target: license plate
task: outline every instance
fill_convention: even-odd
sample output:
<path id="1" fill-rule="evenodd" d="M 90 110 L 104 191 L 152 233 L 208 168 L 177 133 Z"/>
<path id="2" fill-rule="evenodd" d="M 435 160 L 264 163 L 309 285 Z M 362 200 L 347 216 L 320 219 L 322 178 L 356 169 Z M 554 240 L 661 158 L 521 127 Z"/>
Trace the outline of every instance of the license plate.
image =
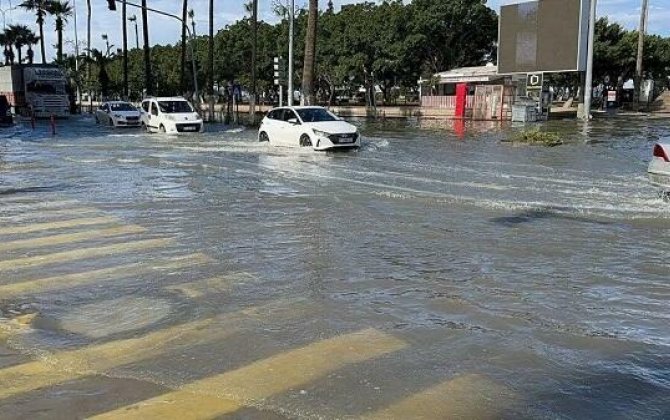
<path id="1" fill-rule="evenodd" d="M 354 141 L 352 137 L 341 137 L 339 140 L 340 143 L 350 143 Z"/>
<path id="2" fill-rule="evenodd" d="M 187 126 L 182 129 L 185 131 L 195 131 L 196 129 L 196 127 L 191 126 Z"/>

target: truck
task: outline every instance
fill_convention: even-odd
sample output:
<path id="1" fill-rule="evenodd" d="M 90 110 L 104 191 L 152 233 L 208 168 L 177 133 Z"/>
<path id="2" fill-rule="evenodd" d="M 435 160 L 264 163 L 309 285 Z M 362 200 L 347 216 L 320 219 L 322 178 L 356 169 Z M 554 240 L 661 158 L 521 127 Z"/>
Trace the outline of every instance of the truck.
<path id="1" fill-rule="evenodd" d="M 0 95 L 6 96 L 14 114 L 27 117 L 48 118 L 53 116 L 59 118 L 67 118 L 70 114 L 70 105 L 68 91 L 68 81 L 65 74 L 61 68 L 55 65 L 25 64 L 14 64 L 0 67 Z"/>

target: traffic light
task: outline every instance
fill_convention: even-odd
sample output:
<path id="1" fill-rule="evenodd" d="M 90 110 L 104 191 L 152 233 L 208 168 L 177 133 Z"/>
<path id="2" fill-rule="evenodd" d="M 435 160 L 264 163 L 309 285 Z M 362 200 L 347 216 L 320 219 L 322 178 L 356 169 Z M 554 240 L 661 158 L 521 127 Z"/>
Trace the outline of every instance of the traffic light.
<path id="1" fill-rule="evenodd" d="M 115 11 L 116 9 L 116 0 L 107 0 L 108 4 L 108 6 L 109 10 Z"/>
<path id="2" fill-rule="evenodd" d="M 274 75 L 274 84 L 279 85 L 285 83 L 287 79 L 286 64 L 286 60 L 282 57 L 274 57 L 273 63 Z"/>

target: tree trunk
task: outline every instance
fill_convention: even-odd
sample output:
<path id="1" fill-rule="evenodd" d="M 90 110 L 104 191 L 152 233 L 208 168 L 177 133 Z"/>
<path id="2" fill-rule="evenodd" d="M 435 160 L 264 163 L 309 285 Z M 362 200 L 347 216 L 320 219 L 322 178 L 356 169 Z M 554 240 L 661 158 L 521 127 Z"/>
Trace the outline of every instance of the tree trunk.
<path id="1" fill-rule="evenodd" d="M 46 64 L 46 58 L 44 40 L 43 24 L 43 20 L 40 20 L 39 23 L 40 43 L 41 52 L 42 58 L 42 64 Z"/>
<path id="2" fill-rule="evenodd" d="M 147 0 L 142 0 L 142 13 L 143 35 L 144 63 L 145 83 L 146 95 L 153 95 L 153 89 L 151 71 L 151 60 L 149 42 L 148 16 L 147 11 Z"/>
<path id="3" fill-rule="evenodd" d="M 88 60 L 88 64 L 86 65 L 87 71 L 87 80 L 90 86 L 91 75 L 90 68 L 91 68 L 90 63 L 91 39 L 91 0 L 87 0 L 87 53 L 86 53 Z M 90 89 L 89 91 L 89 98 L 90 96 Z"/>
<path id="4" fill-rule="evenodd" d="M 207 91 L 209 95 L 209 116 L 210 120 L 213 120 L 214 114 L 214 47 L 214 0 L 209 0 L 209 32 L 208 55 L 208 76 Z"/>
<path id="5" fill-rule="evenodd" d="M 180 74 L 180 85 L 182 93 L 185 94 L 187 89 L 186 84 L 186 53 L 187 41 L 186 37 L 187 33 L 186 29 L 188 13 L 188 0 L 183 0 L 182 9 L 182 22 L 181 41 Z"/>
<path id="6" fill-rule="evenodd" d="M 318 7 L 318 0 L 309 0 L 309 4 L 307 30 L 305 41 L 305 47 L 303 73 L 303 82 L 302 84 L 303 96 L 306 105 L 311 105 L 315 103 L 314 88 L 314 74 L 316 50 L 316 37 L 317 29 Z"/>
<path id="7" fill-rule="evenodd" d="M 123 96 L 126 101 L 129 97 L 129 82 L 128 55 L 128 51 L 127 28 L 127 7 L 126 0 L 123 0 L 122 5 L 122 29 L 123 66 Z"/>
<path id="8" fill-rule="evenodd" d="M 62 65 L 62 61 L 63 55 L 62 56 L 63 49 L 63 24 L 62 20 L 59 16 L 56 20 L 57 40 L 57 62 Z"/>

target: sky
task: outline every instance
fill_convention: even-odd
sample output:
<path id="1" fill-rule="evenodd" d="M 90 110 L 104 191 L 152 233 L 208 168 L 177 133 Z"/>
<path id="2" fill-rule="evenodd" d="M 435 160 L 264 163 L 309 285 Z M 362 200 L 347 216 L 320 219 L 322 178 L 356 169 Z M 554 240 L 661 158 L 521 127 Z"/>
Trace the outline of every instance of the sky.
<path id="1" fill-rule="evenodd" d="M 92 41 L 93 47 L 104 50 L 105 45 L 101 34 L 107 34 L 110 42 L 115 48 L 121 46 L 120 7 L 115 13 L 107 10 L 107 0 L 92 0 Z M 608 16 L 610 20 L 617 22 L 629 29 L 635 29 L 639 22 L 641 0 L 598 0 L 597 16 Z M 149 30 L 151 43 L 174 44 L 180 37 L 180 25 L 178 21 L 163 17 L 150 15 L 150 23 Z M 670 36 L 670 0 L 648 0 L 650 4 L 648 33 Z M 245 13 L 243 6 L 245 0 L 215 0 L 215 28 L 220 28 L 241 18 Z M 19 23 L 29 25 L 37 34 L 37 26 L 32 15 L 15 7 L 22 0 L 0 0 L 0 10 L 4 20 L 3 24 Z M 195 10 L 196 32 L 204 33 L 207 29 L 208 0 L 189 0 L 189 7 Z M 86 39 L 86 0 L 68 0 L 76 6 L 77 16 L 77 32 L 81 49 Z M 148 6 L 180 15 L 182 0 L 148 0 Z M 48 59 L 52 57 L 56 49 L 47 47 L 56 43 L 56 38 L 53 19 L 48 18 L 44 28 Z M 271 11 L 272 3 L 279 0 L 259 0 L 259 17 L 266 21 L 276 21 Z M 74 18 L 71 17 L 66 27 L 64 37 L 66 41 L 65 52 L 70 54 L 74 49 Z M 488 0 L 488 6 L 498 11 L 501 4 L 517 3 L 521 0 Z M 129 47 L 134 47 L 135 43 L 134 26 L 129 22 L 128 31 Z M 138 14 L 140 44 L 142 41 L 142 28 L 139 10 L 128 7 L 128 15 Z M 361 2 L 356 0 L 334 0 L 336 11 L 343 4 L 347 4 Z M 297 7 L 306 6 L 307 0 L 294 0 Z M 320 6 L 324 8 L 328 0 L 320 0 Z M 38 49 L 36 50 L 36 60 L 40 61 Z"/>

